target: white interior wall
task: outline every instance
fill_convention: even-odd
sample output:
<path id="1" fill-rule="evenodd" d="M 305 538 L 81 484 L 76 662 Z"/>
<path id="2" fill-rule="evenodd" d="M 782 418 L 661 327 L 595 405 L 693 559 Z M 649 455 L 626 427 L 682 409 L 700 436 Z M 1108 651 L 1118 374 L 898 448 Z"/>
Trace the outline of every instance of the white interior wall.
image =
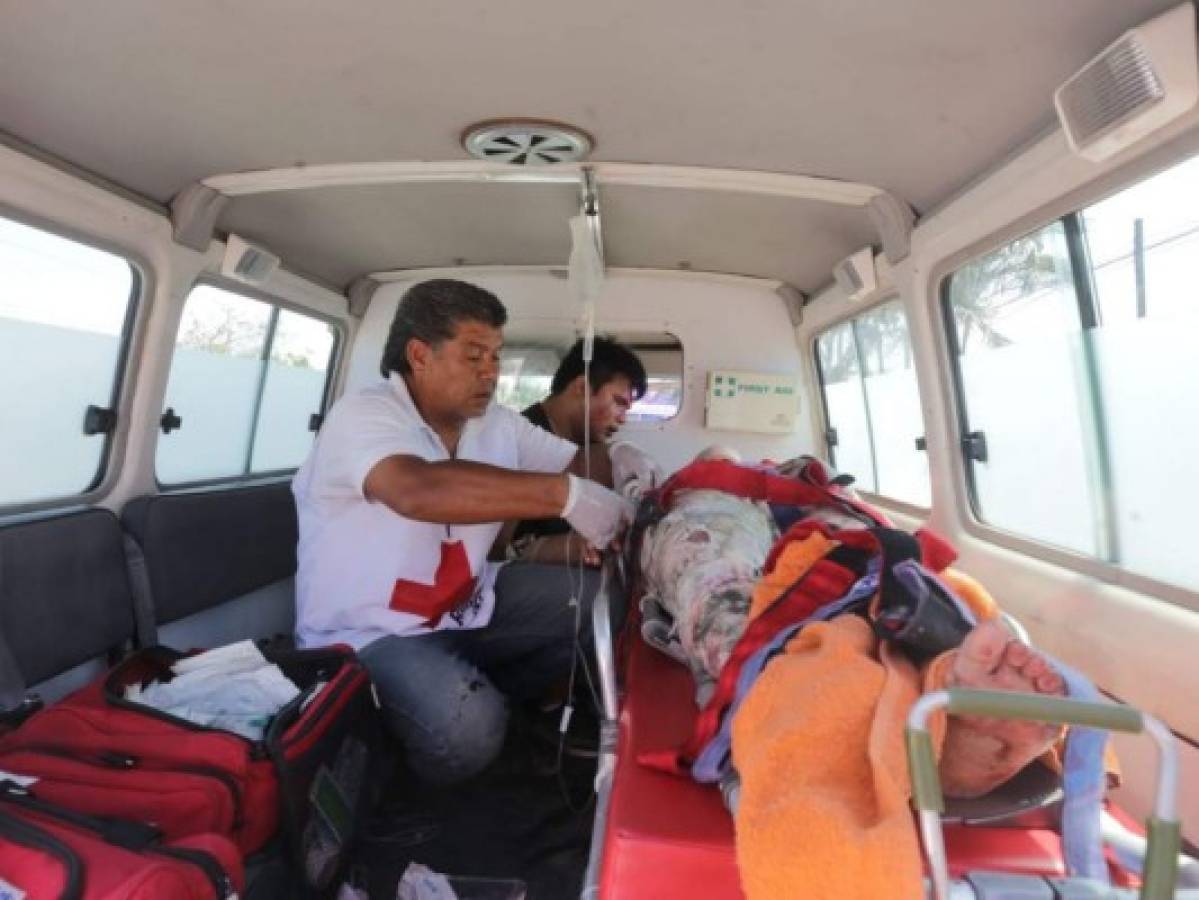
<path id="1" fill-rule="evenodd" d="M 142 286 L 128 373 L 122 388 L 119 419 L 106 479 L 87 500 L 116 510 L 131 497 L 155 491 L 154 457 L 175 334 L 186 297 L 199 276 L 218 276 L 224 246 L 215 240 L 205 255 L 175 244 L 167 216 L 0 145 L 0 214 L 128 256 L 141 271 Z M 281 269 L 260 290 L 291 305 L 306 308 L 349 325 L 344 297 Z"/>
<path id="2" fill-rule="evenodd" d="M 667 331 L 677 336 L 683 345 L 684 367 L 683 407 L 677 417 L 662 423 L 630 423 L 622 431 L 673 471 L 710 443 L 734 445 L 748 459 L 767 458 L 782 459 L 814 449 L 810 433 L 780 436 L 705 430 L 704 405 L 707 372 L 714 368 L 799 376 L 802 365 L 784 304 L 775 291 L 776 281 L 688 273 L 617 269 L 609 272 L 597 306 L 597 331 Z M 579 308 L 561 274 L 545 268 L 467 268 L 452 270 L 428 270 L 406 273 L 378 289 L 366 314 L 349 365 L 345 388 L 349 391 L 378 377 L 378 365 L 386 335 L 400 297 L 410 284 L 432 277 L 458 277 L 478 284 L 494 292 L 507 306 L 511 320 L 506 332 L 509 342 L 540 335 L 558 337 L 572 334 L 579 319 Z M 813 396 L 806 390 L 801 398 L 802 410 L 811 406 Z"/>
<path id="3" fill-rule="evenodd" d="M 961 567 L 983 580 L 1004 607 L 1022 620 L 1039 646 L 1090 675 L 1101 689 L 1163 719 L 1177 732 L 1183 765 L 1179 807 L 1188 841 L 1199 841 L 1199 705 L 1194 702 L 1194 649 L 1199 643 L 1199 595 L 1136 577 L 1098 562 L 1058 552 L 984 526 L 971 514 L 959 444 L 951 361 L 940 315 L 939 282 L 964 261 L 1199 151 L 1199 112 L 1194 112 L 1140 146 L 1100 165 L 1072 156 L 1060 131 L 1037 141 L 915 228 L 911 255 L 881 279 L 879 292 L 854 304 L 834 284 L 808 305 L 798 335 L 806 347 L 821 330 L 883 299 L 894 284 L 904 301 L 915 351 L 934 500 L 927 521 L 959 548 Z M 1157 763 L 1147 737 L 1117 737 L 1125 779 L 1119 798 L 1134 813 L 1144 816 L 1150 808 Z M 815 384 L 814 364 L 807 359 L 809 392 Z M 818 410 L 813 410 L 814 428 L 820 428 Z"/>

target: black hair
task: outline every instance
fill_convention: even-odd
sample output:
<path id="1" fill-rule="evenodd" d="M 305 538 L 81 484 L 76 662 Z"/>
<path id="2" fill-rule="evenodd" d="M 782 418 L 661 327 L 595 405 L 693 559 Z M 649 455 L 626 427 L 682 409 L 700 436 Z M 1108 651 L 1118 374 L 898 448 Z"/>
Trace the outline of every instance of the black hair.
<path id="1" fill-rule="evenodd" d="M 507 323 L 507 312 L 500 300 L 492 293 L 476 285 L 454 279 L 436 279 L 418 283 L 408 288 L 398 304 L 381 359 L 380 370 L 385 378 L 392 372 L 407 374 L 411 371 L 406 352 L 409 340 L 415 338 L 435 347 L 454 336 L 456 325 L 463 320 L 480 322 L 498 329 Z"/>
<path id="2" fill-rule="evenodd" d="M 594 340 L 592 358 L 589 370 L 589 383 L 593 394 L 617 376 L 623 375 L 630 381 L 635 399 L 640 399 L 647 391 L 647 375 L 643 364 L 636 354 L 629 348 L 613 340 L 596 336 Z M 552 380 L 551 395 L 557 395 L 584 371 L 583 350 L 583 339 L 579 339 L 570 349 L 562 360 Z"/>

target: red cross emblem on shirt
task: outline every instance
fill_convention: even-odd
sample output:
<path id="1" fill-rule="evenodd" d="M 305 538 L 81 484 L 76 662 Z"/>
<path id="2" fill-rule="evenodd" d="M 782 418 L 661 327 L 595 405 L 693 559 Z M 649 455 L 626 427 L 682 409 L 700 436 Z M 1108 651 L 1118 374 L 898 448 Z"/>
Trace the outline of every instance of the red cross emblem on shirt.
<path id="1" fill-rule="evenodd" d="M 470 565 L 462 541 L 443 541 L 441 545 L 441 558 L 432 585 L 397 578 L 391 597 L 389 607 L 394 610 L 424 617 L 426 627 L 433 627 L 443 615 L 470 599 L 475 591 L 477 580 L 471 573 Z"/>

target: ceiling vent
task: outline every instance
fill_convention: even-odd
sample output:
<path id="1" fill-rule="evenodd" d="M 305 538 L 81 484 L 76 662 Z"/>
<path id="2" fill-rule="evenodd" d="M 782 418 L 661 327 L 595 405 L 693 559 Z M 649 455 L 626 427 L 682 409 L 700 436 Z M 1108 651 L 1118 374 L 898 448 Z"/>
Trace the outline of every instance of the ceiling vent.
<path id="1" fill-rule="evenodd" d="M 462 144 L 468 153 L 479 159 L 522 166 L 536 166 L 578 161 L 590 153 L 594 142 L 586 132 L 568 125 L 548 121 L 528 119 L 492 120 L 472 125 L 463 133 Z"/>
<path id="2" fill-rule="evenodd" d="M 253 244 L 236 235 L 230 234 L 227 239 L 225 252 L 221 266 L 221 273 L 226 276 L 255 286 L 264 284 L 280 265 L 280 258 L 261 247 Z"/>
<path id="3" fill-rule="evenodd" d="M 835 281 L 851 301 L 856 301 L 874 292 L 877 287 L 877 277 L 872 247 L 866 247 L 843 260 L 834 267 L 833 274 Z"/>
<path id="4" fill-rule="evenodd" d="M 1088 159 L 1099 162 L 1112 156 L 1183 114 L 1199 100 L 1199 72 L 1196 54 L 1196 27 L 1194 6 L 1189 1 L 1124 34 L 1066 82 L 1054 94 L 1055 105 L 1072 151 Z"/>

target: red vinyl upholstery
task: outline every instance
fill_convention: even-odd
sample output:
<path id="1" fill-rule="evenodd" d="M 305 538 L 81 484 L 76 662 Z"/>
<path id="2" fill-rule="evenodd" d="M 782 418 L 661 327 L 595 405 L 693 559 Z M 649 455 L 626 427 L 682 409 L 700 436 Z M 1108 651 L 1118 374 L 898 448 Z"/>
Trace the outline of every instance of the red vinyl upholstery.
<path id="1" fill-rule="evenodd" d="M 627 692 L 621 714 L 618 756 L 608 816 L 600 895 L 608 900 L 691 900 L 698 897 L 715 899 L 742 898 L 734 852 L 732 818 L 724 807 L 718 789 L 647 768 L 635 761 L 639 752 L 679 746 L 690 734 L 695 714 L 692 679 L 687 669 L 645 644 L 635 632 L 628 635 L 630 648 L 626 679 Z"/>

